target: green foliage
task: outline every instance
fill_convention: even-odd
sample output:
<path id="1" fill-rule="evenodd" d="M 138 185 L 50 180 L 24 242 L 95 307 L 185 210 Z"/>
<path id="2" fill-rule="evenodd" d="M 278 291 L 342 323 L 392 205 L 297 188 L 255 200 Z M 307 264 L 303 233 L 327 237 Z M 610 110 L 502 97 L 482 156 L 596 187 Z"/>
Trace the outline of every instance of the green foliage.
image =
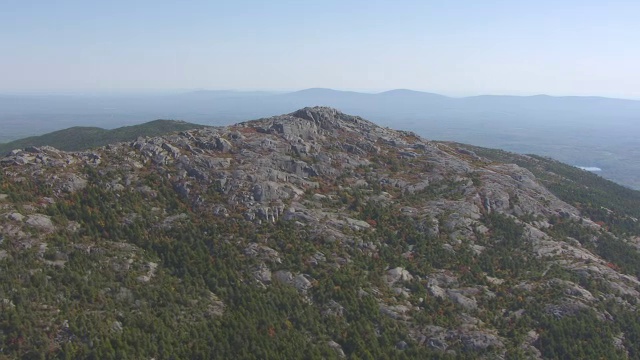
<path id="1" fill-rule="evenodd" d="M 407 340 L 406 329 L 380 313 L 378 304 L 372 296 L 360 296 L 358 289 L 368 287 L 371 277 L 361 266 L 371 258 L 356 255 L 351 265 L 337 270 L 308 268 L 304 259 L 315 252 L 320 244 L 310 244 L 306 233 L 287 221 L 250 228 L 236 219 L 222 219 L 194 213 L 165 178 L 149 173 L 140 181 L 154 187 L 155 197 L 129 189 L 123 196 L 114 196 L 100 184 L 112 175 L 88 166 L 85 171 L 90 183 L 84 190 L 64 196 L 45 210 L 62 230 L 50 235 L 47 251 L 41 255 L 34 249 L 12 251 L 14 261 L 6 263 L 0 275 L 0 294 L 15 306 L 4 308 L 0 314 L 2 353 L 21 358 L 93 358 L 97 359 L 178 358 L 231 358 L 244 359 L 315 358 L 336 359 L 338 354 L 327 345 L 329 340 L 338 341 L 350 358 L 387 359 L 429 357 L 433 354 L 425 348 L 399 352 L 394 345 L 401 340 Z M 252 260 L 244 256 L 242 248 L 229 241 L 231 237 L 257 240 L 261 238 L 283 254 L 282 267 L 304 270 L 315 277 L 316 284 L 309 294 L 312 305 L 292 287 L 275 283 L 265 289 L 255 285 L 248 270 Z M 167 229 L 157 226 L 158 212 L 160 208 L 166 215 L 187 214 L 187 219 Z M 346 309 L 343 316 L 323 316 L 320 310 L 334 300 Z M 140 277 L 148 274 L 150 262 L 160 263 L 159 269 L 150 281 L 141 281 Z M 212 292 L 225 304 L 221 315 L 213 314 Z M 10 189 L 18 192 L 34 188 L 28 181 Z M 66 224 L 76 222 L 81 226 L 78 231 L 67 230 Z M 41 266 L 42 261 L 62 261 L 63 265 Z M 339 250 L 326 243 L 325 253 Z M 374 267 L 381 273 L 383 264 L 379 261 Z"/>
<path id="2" fill-rule="evenodd" d="M 481 237 L 479 243 L 488 247 L 479 257 L 477 264 L 482 270 L 491 276 L 514 280 L 524 278 L 531 278 L 541 273 L 543 266 L 542 262 L 533 255 L 532 244 L 523 239 L 524 230 L 524 226 L 516 223 L 514 219 L 498 213 L 492 213 L 484 215 L 483 222 L 490 230 L 489 234 Z"/>
<path id="3" fill-rule="evenodd" d="M 622 272 L 640 277 L 640 254 L 637 249 L 637 248 L 619 239 L 614 238 L 608 235 L 603 235 L 597 244 L 596 251 L 598 255 L 614 264 L 617 269 L 622 271 Z"/>
<path id="4" fill-rule="evenodd" d="M 613 326 L 598 320 L 596 314 L 590 313 L 581 313 L 575 316 L 569 316 L 558 319 L 548 316 L 543 318 L 540 324 L 542 329 L 537 345 L 545 358 L 562 359 L 570 358 L 593 359 L 624 359 L 628 358 L 619 350 L 615 348 L 613 342 Z"/>
<path id="5" fill-rule="evenodd" d="M 30 137 L 13 141 L 8 143 L 0 144 L 0 154 L 6 153 L 14 149 L 20 149 L 32 146 L 51 146 L 61 150 L 70 151 L 78 151 L 107 145 L 113 143 L 127 141 L 131 141 L 141 136 L 158 136 L 173 132 L 195 129 L 204 127 L 204 126 L 181 121 L 169 120 L 156 120 L 147 123 L 119 128 L 110 130 L 94 127 L 74 127 L 38 136 Z"/>

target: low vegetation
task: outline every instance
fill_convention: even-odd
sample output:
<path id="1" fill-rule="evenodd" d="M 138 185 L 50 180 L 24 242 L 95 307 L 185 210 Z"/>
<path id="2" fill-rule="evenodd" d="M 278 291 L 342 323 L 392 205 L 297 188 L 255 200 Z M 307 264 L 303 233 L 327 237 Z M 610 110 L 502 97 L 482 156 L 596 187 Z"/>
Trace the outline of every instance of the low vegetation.
<path id="1" fill-rule="evenodd" d="M 132 141 L 141 136 L 158 136 L 177 131 L 182 131 L 200 128 L 204 126 L 181 121 L 169 120 L 156 120 L 147 123 L 108 130 L 96 127 L 74 127 L 38 136 L 31 137 L 0 144 L 0 154 L 5 154 L 14 149 L 21 149 L 32 146 L 51 146 L 58 149 L 68 151 L 80 151 L 124 141 Z"/>

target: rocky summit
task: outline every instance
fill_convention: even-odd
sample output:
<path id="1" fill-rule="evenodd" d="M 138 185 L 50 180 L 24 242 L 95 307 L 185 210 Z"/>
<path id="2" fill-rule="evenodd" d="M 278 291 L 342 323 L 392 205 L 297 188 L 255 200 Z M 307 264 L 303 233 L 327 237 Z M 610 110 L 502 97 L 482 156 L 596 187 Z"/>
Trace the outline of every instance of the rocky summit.
<path id="1" fill-rule="evenodd" d="M 519 166 L 462 145 L 428 141 L 411 132 L 393 130 L 331 108 L 315 107 L 225 127 L 195 129 L 158 137 L 147 137 L 81 152 L 64 152 L 48 146 L 14 150 L 1 160 L 0 197 L 0 342 L 0 358 L 247 358 L 363 359 L 456 358 L 640 358 L 640 328 L 637 310 L 640 287 L 640 236 L 632 202 L 629 208 L 615 209 L 576 197 L 586 173 L 568 170 L 547 159 L 511 154 Z M 570 189 L 548 186 L 539 174 Z M 610 194 L 592 184 L 589 193 Z"/>

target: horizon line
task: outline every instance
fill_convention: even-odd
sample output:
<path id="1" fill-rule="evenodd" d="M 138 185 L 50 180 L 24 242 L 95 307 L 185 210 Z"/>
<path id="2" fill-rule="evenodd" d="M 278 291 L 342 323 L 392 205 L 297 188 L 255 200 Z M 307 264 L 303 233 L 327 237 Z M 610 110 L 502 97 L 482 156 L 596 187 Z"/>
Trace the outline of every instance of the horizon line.
<path id="1" fill-rule="evenodd" d="M 163 89 L 85 89 L 29 90 L 0 90 L 0 96 L 125 96 L 142 95 L 146 96 L 171 95 L 176 95 L 203 92 L 268 93 L 275 95 L 280 94 L 289 94 L 313 90 L 318 90 L 375 95 L 400 91 L 434 95 L 452 98 L 468 98 L 485 96 L 522 97 L 540 97 L 545 96 L 559 98 L 568 97 L 601 98 L 625 100 L 640 101 L 640 95 L 586 94 L 578 94 L 534 92 L 514 92 L 508 91 L 491 93 L 469 92 L 443 92 L 420 89 L 398 88 L 375 89 L 369 88 L 340 88 L 318 87 L 310 87 L 306 88 L 185 88 Z"/>

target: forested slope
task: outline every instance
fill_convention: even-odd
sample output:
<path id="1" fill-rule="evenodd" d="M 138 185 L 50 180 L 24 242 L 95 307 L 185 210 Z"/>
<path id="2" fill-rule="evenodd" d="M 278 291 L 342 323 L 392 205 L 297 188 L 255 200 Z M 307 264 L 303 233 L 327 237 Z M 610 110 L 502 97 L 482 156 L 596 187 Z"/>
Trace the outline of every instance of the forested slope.
<path id="1" fill-rule="evenodd" d="M 637 313 L 640 284 L 637 278 L 638 229 L 615 219 L 631 219 L 637 210 L 629 192 L 627 202 L 611 202 L 609 218 L 595 212 L 597 201 L 584 202 L 579 186 L 591 186 L 544 168 L 546 160 L 500 153 L 496 155 L 451 144 L 429 142 L 411 133 L 382 128 L 361 118 L 326 108 L 306 108 L 290 114 L 219 128 L 195 129 L 158 137 L 148 137 L 82 152 L 67 153 L 51 148 L 33 148 L 10 155 L 0 161 L 0 307 L 0 358 L 236 358 L 240 359 L 319 358 L 381 359 L 632 358 L 640 357 L 640 324 Z M 621 189 L 598 188 L 611 196 Z M 528 166 L 535 161 L 543 170 Z"/>

